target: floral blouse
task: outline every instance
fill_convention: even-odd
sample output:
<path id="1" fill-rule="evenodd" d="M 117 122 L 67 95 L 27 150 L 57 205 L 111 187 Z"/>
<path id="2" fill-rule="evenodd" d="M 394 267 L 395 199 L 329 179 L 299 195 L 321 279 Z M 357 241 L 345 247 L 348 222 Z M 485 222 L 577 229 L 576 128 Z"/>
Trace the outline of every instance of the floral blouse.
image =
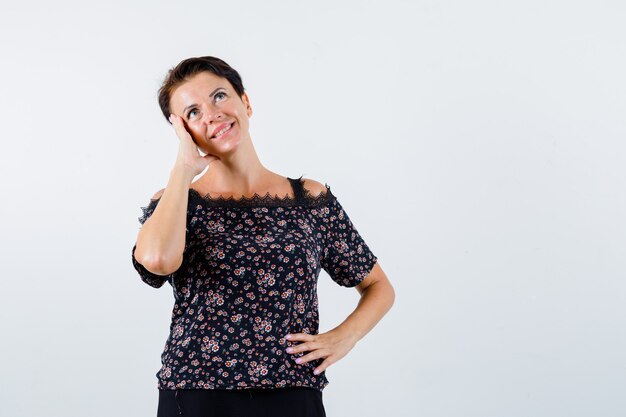
<path id="1" fill-rule="evenodd" d="M 312 372 L 324 359 L 319 359 L 298 365 L 294 360 L 309 352 L 287 353 L 286 348 L 303 342 L 286 340 L 284 336 L 291 333 L 317 334 L 319 322 L 317 288 L 318 277 L 322 267 L 336 283 L 345 287 L 354 287 L 369 274 L 377 259 L 362 238 L 328 185 L 325 192 L 313 197 L 300 179 L 288 178 L 294 191 L 293 197 L 266 196 L 243 197 L 239 199 L 205 196 L 190 187 L 187 209 L 186 239 L 182 265 L 173 274 L 161 276 L 151 273 L 134 258 L 136 244 L 132 249 L 132 261 L 143 282 L 158 289 L 167 281 L 173 289 L 174 301 L 170 329 L 161 358 L 162 365 L 157 373 L 158 389 L 225 389 L 307 387 L 323 390 L 329 383 L 324 371 L 317 376 Z M 160 197 L 150 201 L 139 220 L 142 226 L 159 203 Z"/>

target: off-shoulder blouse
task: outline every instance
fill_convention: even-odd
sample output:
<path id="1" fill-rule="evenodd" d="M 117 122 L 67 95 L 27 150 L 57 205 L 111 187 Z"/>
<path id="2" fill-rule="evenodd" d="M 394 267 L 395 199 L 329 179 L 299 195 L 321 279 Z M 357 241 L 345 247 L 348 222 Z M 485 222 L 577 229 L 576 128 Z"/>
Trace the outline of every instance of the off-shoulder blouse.
<path id="1" fill-rule="evenodd" d="M 282 197 L 269 195 L 237 198 L 214 198 L 190 188 L 187 209 L 186 238 L 182 264 L 173 274 L 163 276 L 152 273 L 134 258 L 136 244 L 132 249 L 132 262 L 142 281 L 156 289 L 168 282 L 172 287 L 174 299 L 170 329 L 161 358 L 161 367 L 156 374 L 158 389 L 241 389 L 250 388 L 311 387 L 322 391 L 329 383 L 324 371 L 317 376 L 312 371 L 321 364 L 322 358 L 298 365 L 294 360 L 308 353 L 288 354 L 285 349 L 303 342 L 286 340 L 284 336 L 291 333 L 317 334 L 319 325 L 317 283 L 321 269 L 325 270 L 335 283 L 345 287 L 353 287 L 366 278 L 377 260 L 327 184 L 325 191 L 314 197 L 304 188 L 302 177 L 289 179 L 295 195 Z M 161 197 L 150 200 L 139 220 L 141 226 L 152 215 Z"/>

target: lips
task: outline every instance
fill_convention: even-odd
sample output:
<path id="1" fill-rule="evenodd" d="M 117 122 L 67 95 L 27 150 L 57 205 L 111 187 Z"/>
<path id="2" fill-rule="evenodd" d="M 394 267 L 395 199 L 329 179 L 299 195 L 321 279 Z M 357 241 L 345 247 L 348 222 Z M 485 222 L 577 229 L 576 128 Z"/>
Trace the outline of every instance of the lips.
<path id="1" fill-rule="evenodd" d="M 209 138 L 211 139 L 215 139 L 217 133 L 226 128 L 231 129 L 234 123 L 235 122 L 230 122 L 232 123 L 224 123 L 219 126 L 215 129 L 213 135 Z M 225 132 L 222 135 L 228 132 L 229 131 Z"/>

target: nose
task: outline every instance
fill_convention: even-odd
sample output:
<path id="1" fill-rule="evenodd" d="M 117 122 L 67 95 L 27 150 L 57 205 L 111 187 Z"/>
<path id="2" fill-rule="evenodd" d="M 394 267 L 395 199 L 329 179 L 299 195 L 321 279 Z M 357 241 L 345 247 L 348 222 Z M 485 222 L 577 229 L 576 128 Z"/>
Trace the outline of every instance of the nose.
<path id="1" fill-rule="evenodd" d="M 204 112 L 203 118 L 203 122 L 207 124 L 208 125 L 212 123 L 213 121 L 217 121 L 221 120 L 222 117 L 222 113 L 220 109 L 216 107 L 208 106 L 207 106 Z"/>

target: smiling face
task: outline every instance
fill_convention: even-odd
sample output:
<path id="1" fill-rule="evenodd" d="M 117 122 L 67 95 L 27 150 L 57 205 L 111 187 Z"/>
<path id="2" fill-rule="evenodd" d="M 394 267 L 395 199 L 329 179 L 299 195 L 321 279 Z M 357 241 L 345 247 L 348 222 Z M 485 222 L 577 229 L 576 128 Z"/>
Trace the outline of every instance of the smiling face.
<path id="1" fill-rule="evenodd" d="M 246 92 L 240 98 L 227 79 L 218 76 L 210 72 L 205 71 L 197 74 L 173 90 L 170 100 L 170 107 L 171 111 L 182 118 L 187 129 L 198 146 L 203 152 L 221 157 L 233 152 L 243 140 L 249 140 L 249 117 L 253 114 Z"/>

